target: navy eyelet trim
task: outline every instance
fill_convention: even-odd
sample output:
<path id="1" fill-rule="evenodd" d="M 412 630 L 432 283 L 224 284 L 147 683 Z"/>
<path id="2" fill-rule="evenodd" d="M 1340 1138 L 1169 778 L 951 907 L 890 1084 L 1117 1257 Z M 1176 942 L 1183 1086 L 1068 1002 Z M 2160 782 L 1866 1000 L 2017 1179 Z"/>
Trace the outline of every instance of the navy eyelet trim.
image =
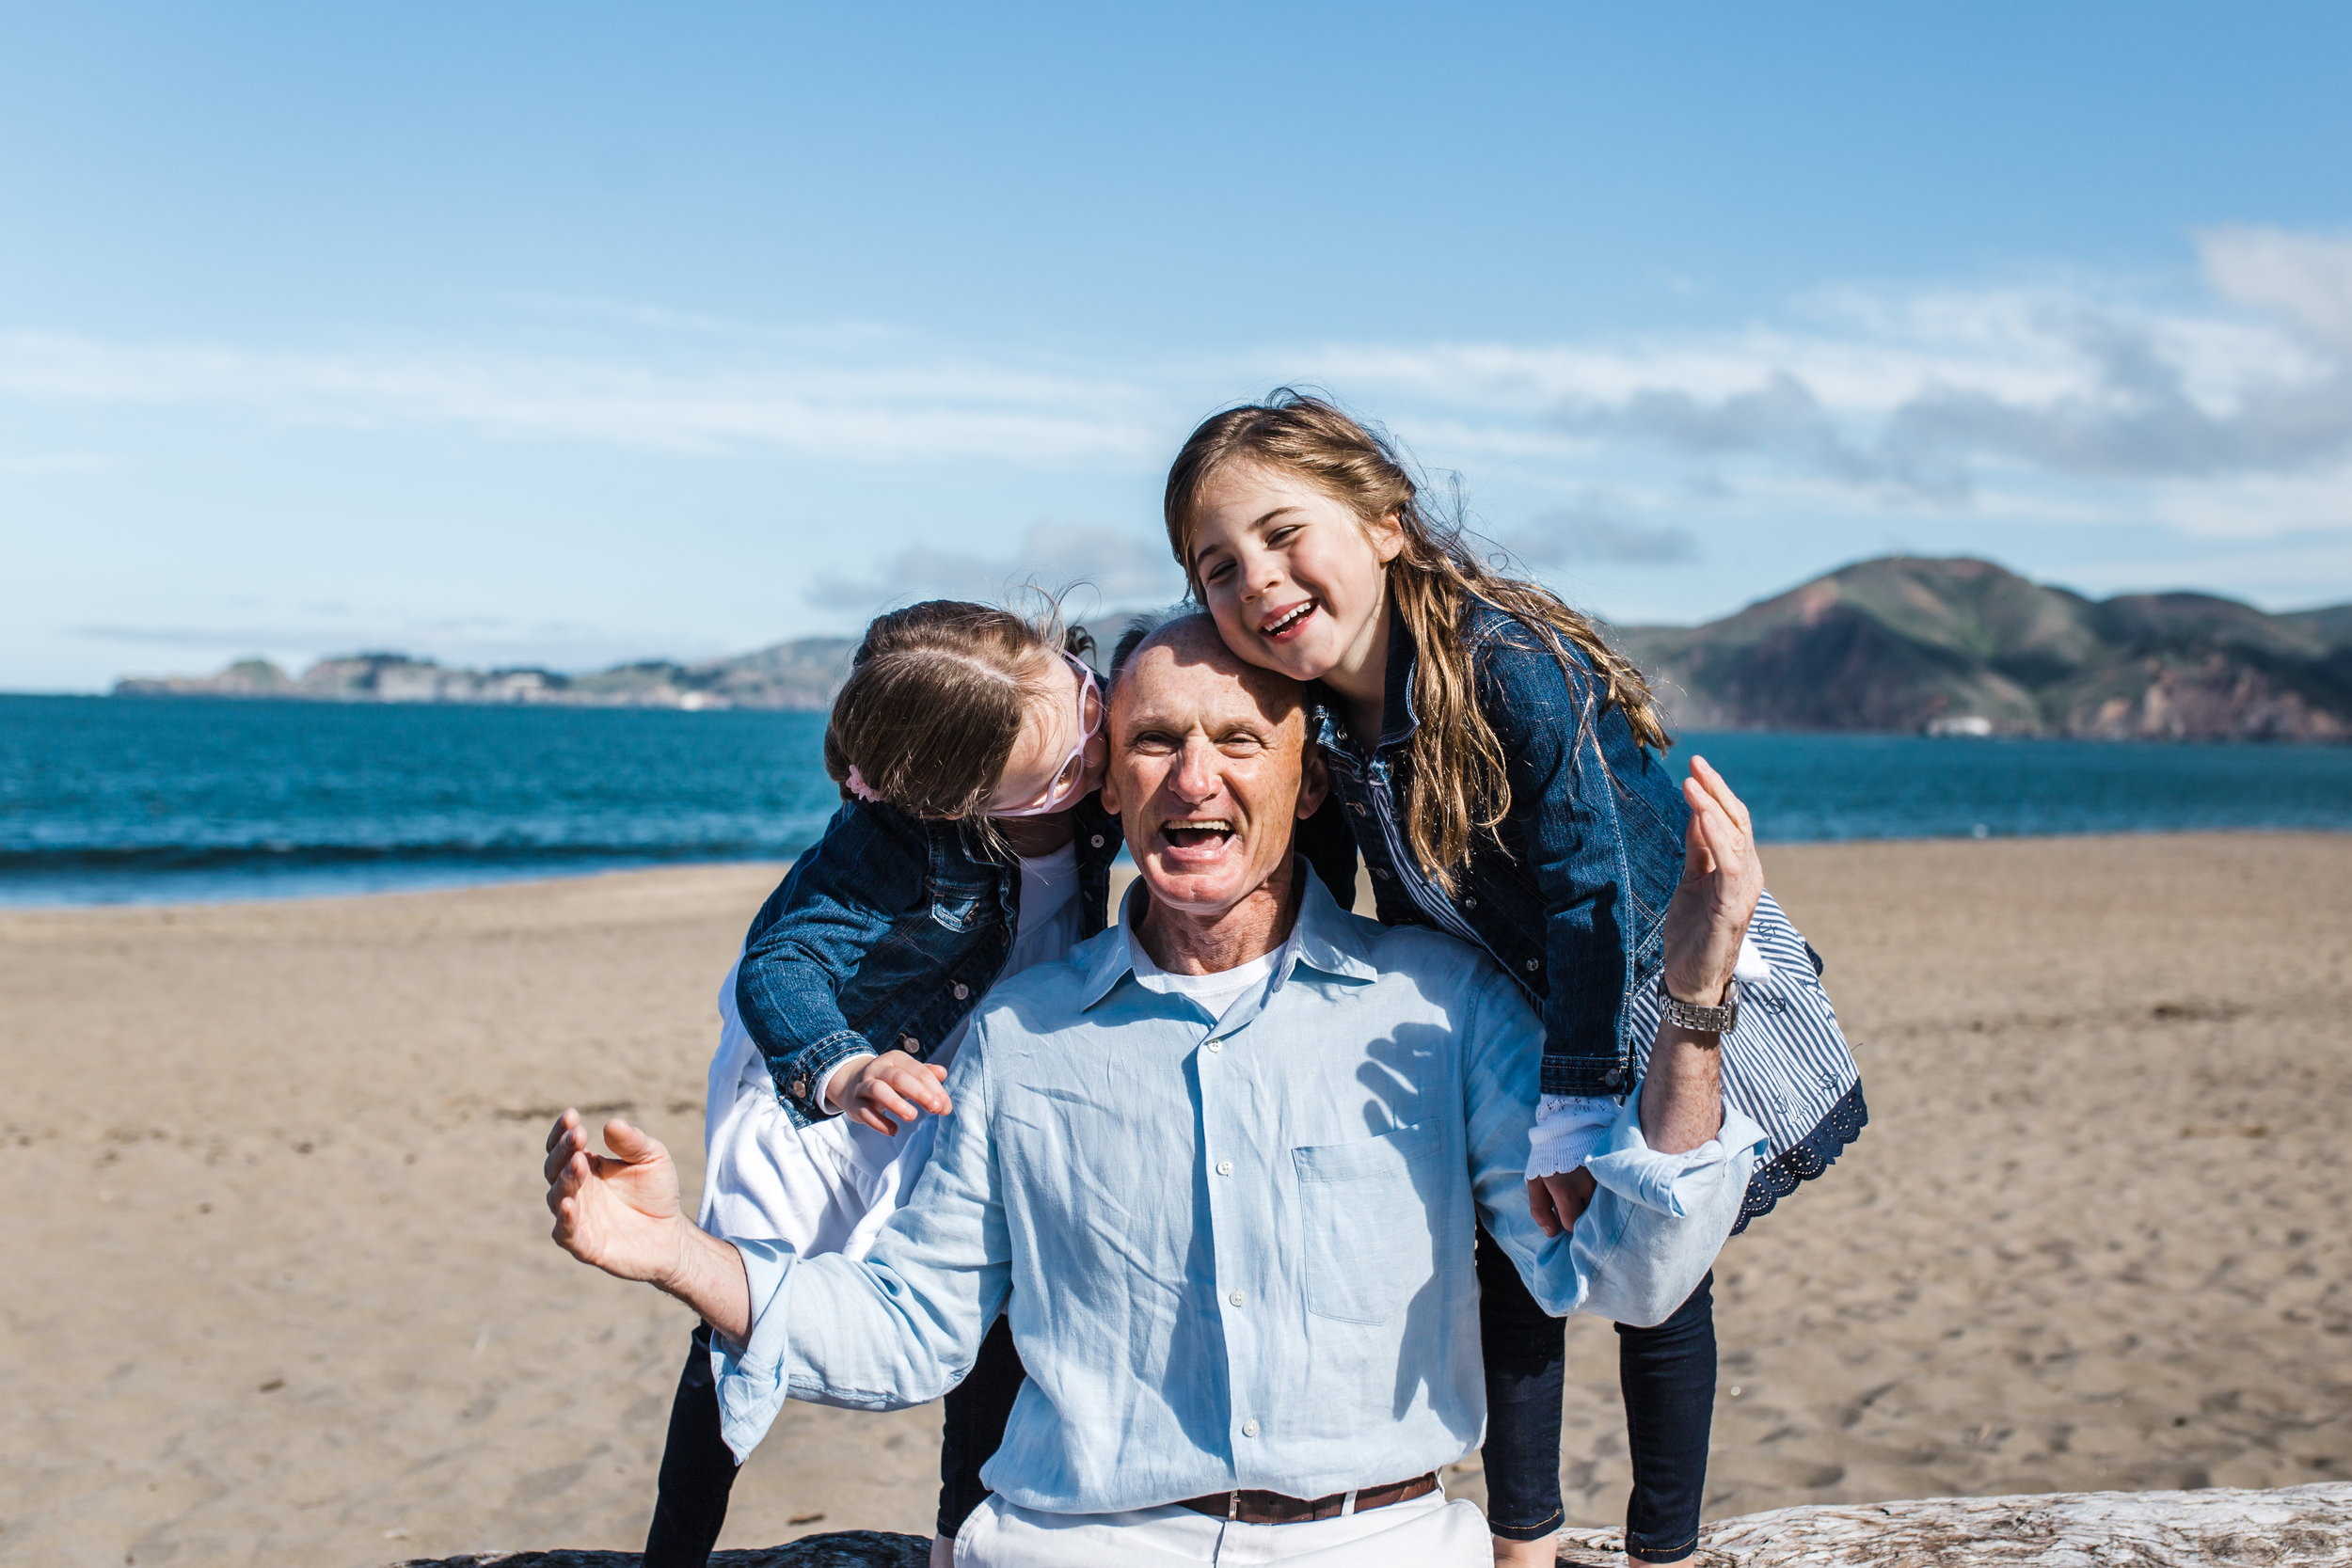
<path id="1" fill-rule="evenodd" d="M 1869 1117 L 1858 1080 L 1802 1141 L 1756 1169 L 1742 1202 L 1741 1212 L 1729 1234 L 1740 1234 L 1752 1219 L 1772 1211 L 1780 1199 L 1794 1193 L 1802 1182 L 1820 1177 L 1859 1134 Z"/>

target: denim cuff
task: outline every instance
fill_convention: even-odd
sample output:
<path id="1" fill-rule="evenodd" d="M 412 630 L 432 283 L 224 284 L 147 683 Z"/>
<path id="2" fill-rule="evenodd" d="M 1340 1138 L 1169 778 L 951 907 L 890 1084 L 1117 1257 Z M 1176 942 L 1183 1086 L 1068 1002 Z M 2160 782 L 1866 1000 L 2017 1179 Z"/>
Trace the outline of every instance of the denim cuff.
<path id="1" fill-rule="evenodd" d="M 1540 1095 L 1577 1098 L 1604 1097 L 1622 1101 L 1636 1078 L 1629 1057 L 1604 1058 L 1546 1054 L 1541 1059 L 1539 1077 Z"/>
<path id="2" fill-rule="evenodd" d="M 1628 1555 L 1639 1555 L 1645 1561 L 1656 1564 L 1667 1564 L 1684 1560 L 1695 1552 L 1697 1539 L 1695 1532 L 1677 1545 L 1661 1547 L 1651 1545 L 1636 1532 L 1628 1531 L 1626 1545 Z"/>
<path id="3" fill-rule="evenodd" d="M 829 1119 L 836 1114 L 818 1102 L 815 1093 L 821 1089 L 832 1068 L 853 1056 L 880 1054 L 874 1046 L 858 1031 L 845 1029 L 825 1037 L 784 1057 L 771 1059 L 769 1064 L 781 1100 L 807 1124 Z"/>

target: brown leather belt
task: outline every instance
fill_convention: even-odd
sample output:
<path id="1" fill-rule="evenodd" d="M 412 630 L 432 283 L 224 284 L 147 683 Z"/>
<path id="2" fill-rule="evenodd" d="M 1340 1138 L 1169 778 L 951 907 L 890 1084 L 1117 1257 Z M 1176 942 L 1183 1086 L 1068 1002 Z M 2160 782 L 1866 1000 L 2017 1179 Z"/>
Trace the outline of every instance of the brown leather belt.
<path id="1" fill-rule="evenodd" d="M 1180 1500 L 1178 1505 L 1208 1516 L 1251 1524 L 1283 1524 L 1337 1518 L 1349 1512 L 1349 1499 L 1353 1497 L 1353 1512 L 1359 1513 L 1423 1497 L 1436 1490 L 1438 1483 L 1435 1471 L 1400 1482 L 1335 1494 L 1316 1499 L 1303 1499 L 1263 1490 L 1239 1490 Z"/>

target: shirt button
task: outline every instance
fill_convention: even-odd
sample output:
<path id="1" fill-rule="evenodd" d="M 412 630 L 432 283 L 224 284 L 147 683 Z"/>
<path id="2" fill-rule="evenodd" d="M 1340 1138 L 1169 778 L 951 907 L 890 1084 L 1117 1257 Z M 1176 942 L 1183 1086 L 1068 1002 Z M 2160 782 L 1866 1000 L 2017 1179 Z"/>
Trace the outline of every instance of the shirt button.
<path id="1" fill-rule="evenodd" d="M 1243 1305 L 1244 1299 L 1243 1293 L 1237 1291 L 1229 1294 L 1229 1303 L 1237 1307 Z"/>
<path id="2" fill-rule="evenodd" d="M 961 1001 L 967 999 L 969 995 L 969 988 L 965 983 L 958 982 L 952 988 L 952 993 L 955 999 Z"/>
<path id="3" fill-rule="evenodd" d="M 1253 1419 L 1244 1423 L 1242 1430 L 1244 1436 L 1254 1438 L 1259 1434 L 1259 1424 Z"/>
<path id="4" fill-rule="evenodd" d="M 1540 959 L 1531 958 L 1525 962 L 1524 968 L 1529 972 L 1534 972 L 1539 966 Z"/>
<path id="5" fill-rule="evenodd" d="M 1100 832 L 1086 841 L 1099 849 L 1103 847 L 1103 836 Z"/>
<path id="6" fill-rule="evenodd" d="M 1477 898 L 1473 895 L 1466 895 L 1464 900 L 1465 908 L 1476 908 L 1478 903 Z"/>
<path id="7" fill-rule="evenodd" d="M 1231 1161 L 1221 1161 L 1216 1166 L 1217 1173 L 1226 1176 L 1232 1175 L 1234 1167 Z"/>
<path id="8" fill-rule="evenodd" d="M 1221 1052 L 1223 1042 L 1219 1040 L 1213 1040 L 1208 1043 L 1208 1049 L 1212 1053 Z"/>

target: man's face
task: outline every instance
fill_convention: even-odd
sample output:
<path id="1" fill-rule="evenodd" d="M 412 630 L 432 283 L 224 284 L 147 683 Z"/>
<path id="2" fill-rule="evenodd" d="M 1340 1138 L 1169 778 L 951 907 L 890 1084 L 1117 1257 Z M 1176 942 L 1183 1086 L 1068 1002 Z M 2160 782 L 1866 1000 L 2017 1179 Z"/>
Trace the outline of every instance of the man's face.
<path id="1" fill-rule="evenodd" d="M 1111 752 L 1104 787 L 1104 804 L 1122 817 L 1127 845 L 1154 900 L 1175 911 L 1212 918 L 1235 907 L 1288 864 L 1295 821 L 1315 810 L 1325 794 L 1321 769 L 1305 768 L 1305 719 L 1293 689 L 1284 678 L 1240 664 L 1204 626 L 1201 634 L 1148 645 L 1135 657 L 1114 691 L 1110 709 Z"/>

